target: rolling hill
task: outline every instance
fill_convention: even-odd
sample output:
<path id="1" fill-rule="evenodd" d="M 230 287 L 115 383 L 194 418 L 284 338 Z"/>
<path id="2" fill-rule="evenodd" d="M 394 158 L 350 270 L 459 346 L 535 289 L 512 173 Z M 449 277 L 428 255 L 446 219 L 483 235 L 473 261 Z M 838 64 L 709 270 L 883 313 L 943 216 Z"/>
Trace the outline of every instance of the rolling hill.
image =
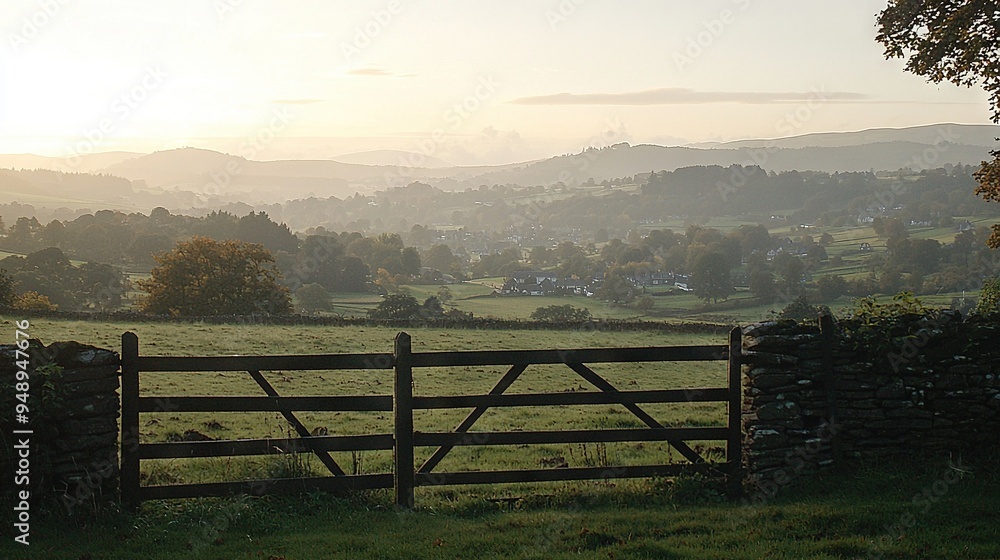
<path id="1" fill-rule="evenodd" d="M 827 172 L 914 169 L 960 164 L 976 165 L 988 157 L 1000 133 L 1000 126 L 983 125 L 937 124 L 916 127 L 802 135 L 772 140 L 752 140 L 692 146 L 629 145 L 625 143 L 537 161 L 494 166 L 449 166 L 441 160 L 424 158 L 425 167 L 400 167 L 400 157 L 408 157 L 408 152 L 381 150 L 344 155 L 342 160 L 297 160 L 255 161 L 215 151 L 193 148 L 166 150 L 144 155 L 125 152 L 92 154 L 73 161 L 29 155 L 0 155 L 0 168 L 45 169 L 119 177 L 131 181 L 135 199 L 127 202 L 143 206 L 154 202 L 172 208 L 214 208 L 228 203 L 271 204 L 309 197 L 345 197 L 423 181 L 447 191 L 497 184 L 550 185 L 561 181 L 571 186 L 593 179 L 597 181 L 694 166 L 758 165 L 768 171 L 806 170 Z M 10 175 L 0 178 L 0 191 L 13 201 L 30 196 L 33 204 L 58 206 L 60 198 L 122 204 L 127 193 L 117 184 L 110 192 L 96 181 L 75 182 L 73 190 L 53 187 L 51 178 L 21 176 L 16 186 Z"/>

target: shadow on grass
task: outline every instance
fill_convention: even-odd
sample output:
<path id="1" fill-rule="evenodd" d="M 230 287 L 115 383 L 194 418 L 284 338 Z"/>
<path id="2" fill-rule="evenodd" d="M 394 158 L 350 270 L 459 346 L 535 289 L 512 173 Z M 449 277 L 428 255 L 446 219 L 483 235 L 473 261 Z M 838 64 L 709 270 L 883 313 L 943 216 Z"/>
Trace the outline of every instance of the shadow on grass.
<path id="1" fill-rule="evenodd" d="M 49 512 L 36 517 L 30 548 L 12 548 L 9 536 L 0 546 L 0 557 L 18 559 L 235 558 L 706 558 L 1000 558 L 1000 530 L 995 522 L 996 503 L 1000 502 L 1000 468 L 996 457 L 961 458 L 956 456 L 866 462 L 839 474 L 830 473 L 793 481 L 770 500 L 755 506 L 726 501 L 716 481 L 696 478 L 527 486 L 422 489 L 417 511 L 397 513 L 387 490 L 338 498 L 322 494 L 286 497 L 212 499 L 145 503 L 139 516 L 110 511 L 88 518 Z"/>

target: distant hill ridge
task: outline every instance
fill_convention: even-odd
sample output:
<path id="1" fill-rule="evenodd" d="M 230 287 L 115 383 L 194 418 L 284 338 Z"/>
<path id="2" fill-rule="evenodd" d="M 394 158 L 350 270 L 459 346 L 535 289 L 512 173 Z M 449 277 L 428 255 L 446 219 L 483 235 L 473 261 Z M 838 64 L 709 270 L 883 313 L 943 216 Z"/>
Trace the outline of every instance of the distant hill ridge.
<path id="1" fill-rule="evenodd" d="M 751 139 L 723 142 L 706 142 L 689 144 L 689 147 L 735 149 L 753 147 L 772 146 L 781 148 L 829 147 L 857 146 L 867 144 L 895 142 L 910 142 L 924 144 L 933 144 L 941 138 L 953 138 L 950 142 L 974 146 L 994 147 L 997 143 L 995 138 L 1000 137 L 1000 125 L 971 125 L 951 123 L 943 123 L 902 128 L 877 128 L 851 132 L 838 132 L 814 133 L 774 139 Z"/>
<path id="2" fill-rule="evenodd" d="M 132 180 L 137 194 L 185 200 L 185 205 L 207 207 L 239 201 L 248 204 L 272 204 L 300 198 L 335 196 L 341 198 L 421 181 L 449 190 L 496 184 L 549 185 L 561 182 L 571 186 L 592 179 L 599 181 L 694 166 L 757 165 L 769 171 L 804 170 L 838 172 L 938 167 L 950 164 L 978 165 L 998 143 L 993 139 L 1000 136 L 1000 126 L 951 124 L 947 123 L 896 129 L 884 128 L 850 132 L 809 134 L 771 140 L 749 140 L 692 146 L 629 145 L 625 143 L 537 161 L 495 166 L 452 166 L 441 160 L 423 156 L 424 167 L 401 166 L 399 162 L 422 160 L 409 152 L 382 150 L 343 155 L 342 159 L 354 161 L 312 160 L 255 161 L 211 150 L 183 148 L 144 154 L 113 152 L 70 158 L 49 158 L 27 154 L 0 156 L 0 167 L 108 174 Z M 73 197 L 101 202 L 106 194 L 82 189 Z M 0 192 L 24 193 L 31 185 L 19 184 L 17 190 L 0 185 Z M 57 189 L 47 186 L 38 189 L 50 197 Z M 121 188 L 116 188 L 116 204 L 123 204 Z M 389 162 L 378 165 L 359 162 Z"/>

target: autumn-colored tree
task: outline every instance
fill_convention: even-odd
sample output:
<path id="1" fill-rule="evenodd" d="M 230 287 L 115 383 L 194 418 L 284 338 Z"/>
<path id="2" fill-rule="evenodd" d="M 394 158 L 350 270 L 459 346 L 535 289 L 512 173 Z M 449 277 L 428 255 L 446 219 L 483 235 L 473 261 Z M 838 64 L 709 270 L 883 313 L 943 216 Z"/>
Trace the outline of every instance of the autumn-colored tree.
<path id="1" fill-rule="evenodd" d="M 878 41 L 885 46 L 885 58 L 907 58 L 906 70 L 936 83 L 944 81 L 968 87 L 981 86 L 989 93 L 993 121 L 1000 123 L 1000 24 L 1000 4 L 995 0 L 890 0 L 888 5 L 878 16 Z M 1000 150 L 993 150 L 993 161 L 984 161 L 975 176 L 979 184 L 975 193 L 989 201 L 1000 202 Z M 993 233 L 986 243 L 993 248 L 1000 248 L 1000 224 L 993 224 Z"/>
<path id="2" fill-rule="evenodd" d="M 52 303 L 47 296 L 38 293 L 33 291 L 29 291 L 15 297 L 13 303 L 13 310 L 22 312 L 43 311 L 56 311 L 59 307 Z"/>
<path id="3" fill-rule="evenodd" d="M 234 241 L 219 242 L 205 237 L 195 237 L 188 241 L 179 242 L 173 250 L 155 257 L 157 265 L 151 272 L 151 278 L 137 282 L 139 287 L 149 294 L 141 303 L 142 310 L 149 313 L 183 315 L 242 315 L 258 313 L 271 314 L 289 314 L 292 308 L 288 289 L 279 285 L 280 274 L 273 263 L 274 259 L 270 252 L 261 245 Z"/>

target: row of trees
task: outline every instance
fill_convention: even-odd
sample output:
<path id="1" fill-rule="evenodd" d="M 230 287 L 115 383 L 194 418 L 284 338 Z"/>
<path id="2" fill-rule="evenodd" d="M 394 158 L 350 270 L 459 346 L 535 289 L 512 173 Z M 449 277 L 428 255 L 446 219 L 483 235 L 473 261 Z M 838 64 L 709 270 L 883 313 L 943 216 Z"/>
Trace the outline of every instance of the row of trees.
<path id="1" fill-rule="evenodd" d="M 0 270 L 9 280 L 11 293 L 17 297 L 23 297 L 27 294 L 36 294 L 35 305 L 41 308 L 46 300 L 52 306 L 67 310 L 78 309 L 103 310 L 114 309 L 121 305 L 128 286 L 125 276 L 117 269 L 111 265 L 89 262 L 75 266 L 60 249 L 52 247 L 23 256 L 10 256 L 0 261 Z"/>

